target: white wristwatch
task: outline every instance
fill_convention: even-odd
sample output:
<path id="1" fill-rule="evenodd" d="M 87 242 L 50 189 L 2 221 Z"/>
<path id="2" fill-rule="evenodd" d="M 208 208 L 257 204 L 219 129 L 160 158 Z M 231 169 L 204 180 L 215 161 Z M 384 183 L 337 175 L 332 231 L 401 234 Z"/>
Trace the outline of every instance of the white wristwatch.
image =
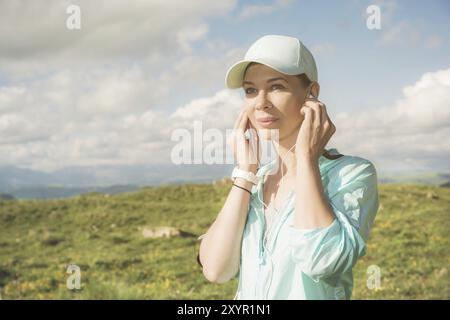
<path id="1" fill-rule="evenodd" d="M 235 167 L 233 171 L 231 176 L 233 179 L 236 178 L 242 178 L 256 185 L 259 182 L 260 178 L 253 173 L 248 171 L 242 170 L 237 167 Z"/>

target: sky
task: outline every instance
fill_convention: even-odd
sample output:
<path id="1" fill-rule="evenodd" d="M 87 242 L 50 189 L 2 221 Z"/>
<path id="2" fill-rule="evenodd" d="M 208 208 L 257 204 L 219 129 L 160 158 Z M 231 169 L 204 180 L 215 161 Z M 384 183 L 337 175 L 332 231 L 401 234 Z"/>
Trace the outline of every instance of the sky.
<path id="1" fill-rule="evenodd" d="M 326 147 L 337 148 L 340 153 L 371 159 L 380 173 L 407 170 L 425 170 L 450 171 L 450 47 L 449 43 L 450 1 L 366 1 L 360 0 L 320 1 L 280 0 L 266 1 L 156 0 L 16 1 L 0 0 L 0 166 L 10 165 L 49 172 L 67 167 L 87 166 L 161 164 L 170 162 L 175 142 L 171 138 L 174 131 L 181 128 L 192 131 L 195 121 L 202 121 L 203 129 L 215 128 L 223 132 L 232 127 L 242 105 L 243 91 L 226 89 L 224 81 L 226 71 L 233 63 L 242 59 L 250 45 L 260 37 L 270 33 L 298 37 L 313 53 L 316 60 L 321 88 L 320 98 L 327 106 L 327 111 L 338 129 Z M 380 29 L 369 30 L 366 23 L 369 14 L 365 11 L 370 4 L 380 7 Z M 66 22 L 71 14 L 65 11 L 73 4 L 80 8 L 80 29 L 68 29 Z"/>

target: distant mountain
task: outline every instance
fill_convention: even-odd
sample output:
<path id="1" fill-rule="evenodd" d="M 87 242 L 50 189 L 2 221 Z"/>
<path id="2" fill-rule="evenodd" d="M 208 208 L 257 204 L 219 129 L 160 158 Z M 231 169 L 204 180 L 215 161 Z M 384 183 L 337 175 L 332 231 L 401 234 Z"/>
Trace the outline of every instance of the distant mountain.
<path id="1" fill-rule="evenodd" d="M 15 198 L 15 197 L 9 194 L 4 193 L 0 193 L 0 200 L 14 200 Z"/>
<path id="2" fill-rule="evenodd" d="M 154 186 L 164 184 L 205 183 L 214 181 L 230 175 L 234 165 L 185 165 L 179 166 L 171 164 L 165 165 L 103 166 L 81 167 L 69 167 L 49 173 L 12 166 L 0 167 L 0 193 L 5 193 L 18 198 L 38 198 L 42 199 L 68 197 L 88 192 L 117 193 L 133 191 L 143 186 Z M 379 173 L 379 183 L 407 183 L 441 185 L 450 181 L 450 173 L 428 172 Z"/>
<path id="3" fill-rule="evenodd" d="M 10 166 L 0 167 L 0 193 L 8 193 L 17 198 L 38 198 L 42 199 L 67 197 L 83 193 L 91 192 L 114 193 L 133 191 L 142 186 L 168 184 L 178 184 L 191 182 L 198 183 L 207 183 L 231 174 L 232 165 L 185 165 L 179 166 L 170 164 L 166 165 L 110 166 L 76 167 L 69 167 L 49 173 Z"/>

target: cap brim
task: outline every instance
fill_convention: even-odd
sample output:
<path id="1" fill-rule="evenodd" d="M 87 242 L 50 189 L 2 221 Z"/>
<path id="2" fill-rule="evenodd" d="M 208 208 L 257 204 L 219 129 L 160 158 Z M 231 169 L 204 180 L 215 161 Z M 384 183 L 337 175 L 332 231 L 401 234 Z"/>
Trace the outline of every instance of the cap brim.
<path id="1" fill-rule="evenodd" d="M 234 89 L 242 87 L 244 78 L 244 74 L 247 67 L 250 63 L 254 62 L 258 63 L 263 64 L 281 73 L 291 75 L 299 74 L 298 70 L 282 70 L 278 67 L 274 67 L 278 63 L 275 61 L 264 61 L 255 59 L 253 60 L 242 60 L 232 65 L 228 70 L 226 74 L 225 81 L 226 86 L 230 89 Z"/>
<path id="2" fill-rule="evenodd" d="M 247 66 L 254 61 L 243 60 L 236 63 L 229 68 L 226 74 L 225 81 L 226 85 L 229 89 L 233 89 L 240 88 L 242 85 L 244 74 L 245 71 Z"/>

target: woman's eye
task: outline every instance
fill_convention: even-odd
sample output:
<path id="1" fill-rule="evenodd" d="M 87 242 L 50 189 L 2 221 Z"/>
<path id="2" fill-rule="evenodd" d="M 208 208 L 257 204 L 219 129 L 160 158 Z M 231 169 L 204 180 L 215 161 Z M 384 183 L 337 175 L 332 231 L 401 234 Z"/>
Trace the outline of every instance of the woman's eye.
<path id="1" fill-rule="evenodd" d="M 253 92 L 254 88 L 246 88 L 245 91 L 246 94 L 251 94 Z"/>
<path id="2" fill-rule="evenodd" d="M 276 84 L 272 86 L 272 89 L 275 89 L 273 88 L 278 89 L 276 88 L 283 89 L 284 87 L 282 85 Z"/>

